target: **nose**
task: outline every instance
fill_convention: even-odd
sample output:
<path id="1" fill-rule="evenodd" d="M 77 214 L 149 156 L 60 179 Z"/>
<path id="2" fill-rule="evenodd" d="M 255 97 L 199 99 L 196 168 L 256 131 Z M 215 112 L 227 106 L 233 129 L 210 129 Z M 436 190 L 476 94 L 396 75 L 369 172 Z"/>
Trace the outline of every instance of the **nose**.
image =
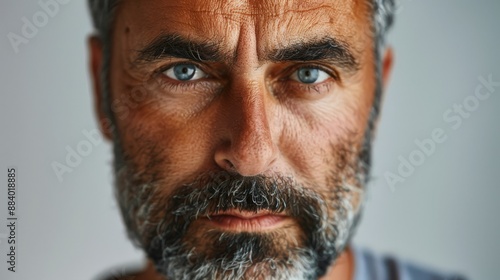
<path id="1" fill-rule="evenodd" d="M 222 139 L 215 152 L 215 161 L 219 167 L 232 172 L 236 172 L 244 176 L 252 176 L 264 173 L 272 168 L 273 164 L 276 160 L 278 152 L 278 147 L 273 138 L 272 126 L 269 121 L 268 112 L 270 110 L 269 99 L 265 93 L 265 85 L 254 82 L 238 83 L 231 86 L 230 92 L 224 102 L 223 110 L 224 112 L 222 122 L 225 126 L 223 130 L 227 132 L 226 137 Z"/>

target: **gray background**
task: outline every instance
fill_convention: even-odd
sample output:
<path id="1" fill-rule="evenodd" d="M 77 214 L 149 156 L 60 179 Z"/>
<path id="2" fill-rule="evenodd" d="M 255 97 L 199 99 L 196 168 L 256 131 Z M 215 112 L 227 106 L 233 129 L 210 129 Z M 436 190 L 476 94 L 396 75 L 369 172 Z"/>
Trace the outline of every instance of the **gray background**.
<path id="1" fill-rule="evenodd" d="M 500 87 L 472 113 L 456 131 L 443 118 L 443 113 L 473 94 L 481 76 L 493 75 L 493 80 L 500 81 L 500 0 L 467 1 L 463 0 L 420 1 L 402 0 L 390 41 L 395 48 L 396 64 L 386 97 L 375 147 L 373 177 L 364 218 L 355 239 L 356 244 L 443 270 L 463 272 L 473 279 L 497 279 L 500 272 L 500 231 L 500 189 L 496 180 L 500 170 L 500 125 Z M 1 86 L 0 127 L 0 279 L 63 279 L 86 280 L 107 269 L 119 267 L 125 263 L 138 262 L 143 256 L 127 239 L 113 198 L 111 164 L 111 146 L 107 143 L 96 144 L 91 151 L 71 173 L 64 174 L 63 183 L 58 180 L 51 166 L 54 161 L 65 163 L 66 145 L 73 148 L 86 139 L 81 130 L 96 128 L 88 77 L 86 37 L 91 32 L 85 1 L 75 0 L 60 6 L 60 11 L 15 53 L 7 37 L 8 32 L 20 33 L 24 17 L 30 18 L 41 9 L 37 1 L 20 0 L 12 1 L 2 0 L 0 7 L 0 78 Z M 2 234 L 6 234 L 6 171 L 8 166 L 16 166 L 18 170 L 18 273 L 7 272 L 6 260 L 7 244 Z M 396 173 L 400 156 L 407 158 L 417 147 L 414 140 L 428 138 L 436 127 L 443 129 L 448 137 L 445 143 L 437 145 L 435 152 L 402 183 L 391 190 L 384 177 L 385 172 Z"/>

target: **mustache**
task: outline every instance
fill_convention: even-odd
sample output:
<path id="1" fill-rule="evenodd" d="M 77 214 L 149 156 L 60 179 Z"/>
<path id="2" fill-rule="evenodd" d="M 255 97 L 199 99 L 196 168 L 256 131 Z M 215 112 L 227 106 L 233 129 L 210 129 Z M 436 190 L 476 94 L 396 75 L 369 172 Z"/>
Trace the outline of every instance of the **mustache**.
<path id="1" fill-rule="evenodd" d="M 299 226 L 306 232 L 317 233 L 324 229 L 327 212 L 326 205 L 320 195 L 299 184 L 291 178 L 277 174 L 273 176 L 256 176 L 246 177 L 238 174 L 223 171 L 204 174 L 189 184 L 185 184 L 172 193 L 164 204 L 166 208 L 159 210 L 164 218 L 152 232 L 161 233 L 161 236 L 151 236 L 148 253 L 154 258 L 161 258 L 163 248 L 175 248 L 182 247 L 181 237 L 185 235 L 192 223 L 198 218 L 211 215 L 230 210 L 257 212 L 263 210 L 273 213 L 286 215 L 295 218 Z M 319 246 L 317 238 L 312 236 L 309 240 L 303 241 L 313 248 Z"/>
<path id="2" fill-rule="evenodd" d="M 172 213 L 175 222 L 195 219 L 201 216 L 207 216 L 230 210 L 236 210 L 254 212 L 265 210 L 272 213 L 283 214 L 293 217 L 302 217 L 305 213 L 312 214 L 318 211 L 321 206 L 317 204 L 322 200 L 317 193 L 307 189 L 292 179 L 278 174 L 271 177 L 259 175 L 255 176 L 242 176 L 238 174 L 222 171 L 215 173 L 204 174 L 194 181 L 181 187 L 170 196 L 170 201 L 165 205 L 168 205 L 167 214 Z M 318 215 L 313 215 L 316 221 L 320 221 Z"/>

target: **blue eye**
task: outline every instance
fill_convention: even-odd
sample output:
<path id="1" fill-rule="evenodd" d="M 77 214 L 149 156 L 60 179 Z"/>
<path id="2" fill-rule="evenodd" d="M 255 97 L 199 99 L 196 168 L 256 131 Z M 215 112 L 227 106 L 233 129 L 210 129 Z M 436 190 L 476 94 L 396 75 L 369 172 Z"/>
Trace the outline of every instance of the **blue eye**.
<path id="1" fill-rule="evenodd" d="M 165 75 L 172 79 L 180 81 L 185 81 L 196 80 L 204 77 L 207 75 L 202 71 L 195 65 L 193 64 L 189 64 L 185 63 L 187 64 L 178 64 L 170 68 L 163 72 Z"/>
<path id="2" fill-rule="evenodd" d="M 302 83 L 309 84 L 319 83 L 324 81 L 330 77 L 327 73 L 317 68 L 311 67 L 301 67 L 293 73 L 291 78 L 297 81 Z"/>

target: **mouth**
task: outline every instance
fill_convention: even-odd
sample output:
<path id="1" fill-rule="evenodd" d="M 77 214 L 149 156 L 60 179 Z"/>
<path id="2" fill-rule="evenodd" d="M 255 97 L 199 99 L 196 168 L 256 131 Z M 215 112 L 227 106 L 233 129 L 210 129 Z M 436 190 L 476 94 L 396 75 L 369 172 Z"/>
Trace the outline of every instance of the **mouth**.
<path id="1" fill-rule="evenodd" d="M 281 214 L 268 211 L 251 212 L 235 210 L 229 210 L 231 211 L 219 212 L 219 213 L 210 215 L 204 219 L 209 223 L 216 227 L 226 230 L 240 232 L 256 232 L 276 229 L 284 224 L 289 218 L 288 216 Z"/>

